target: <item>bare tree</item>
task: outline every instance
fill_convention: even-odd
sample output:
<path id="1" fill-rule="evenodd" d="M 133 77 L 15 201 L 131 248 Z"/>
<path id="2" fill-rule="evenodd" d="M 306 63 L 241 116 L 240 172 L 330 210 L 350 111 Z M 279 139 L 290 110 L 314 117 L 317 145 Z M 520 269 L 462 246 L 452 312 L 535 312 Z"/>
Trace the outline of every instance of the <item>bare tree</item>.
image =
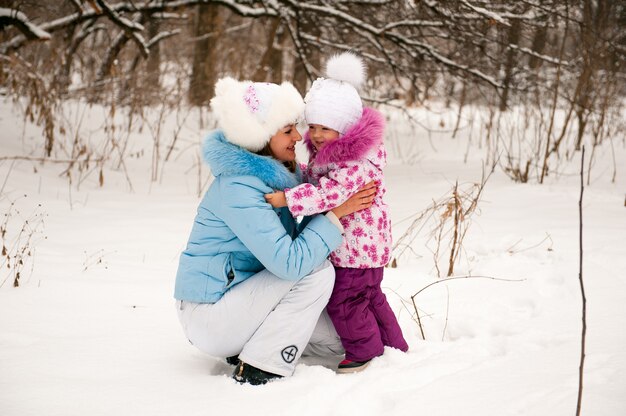
<path id="1" fill-rule="evenodd" d="M 193 57 L 192 70 L 189 88 L 189 100 L 191 104 L 196 105 L 206 104 L 210 98 L 214 95 L 214 86 L 216 79 L 216 73 L 214 69 L 214 63 L 217 59 L 217 45 L 219 41 L 219 34 L 221 30 L 221 20 L 219 8 L 213 4 L 203 4 L 197 7 L 197 12 L 193 26 L 195 39 Z M 208 36 L 208 32 L 212 32 L 212 36 Z"/>
<path id="2" fill-rule="evenodd" d="M 410 105 L 439 96 L 460 102 L 460 108 L 472 104 L 488 105 L 492 110 L 486 137 L 488 159 L 495 160 L 497 151 L 503 144 L 502 130 L 506 115 L 520 105 L 526 107 L 524 124 L 543 132 L 530 146 L 505 146 L 503 169 L 518 181 L 539 180 L 558 169 L 558 161 L 572 156 L 590 131 L 598 144 L 615 133 L 609 126 L 623 95 L 626 37 L 622 28 L 626 18 L 626 6 L 618 0 L 580 1 L 564 0 L 530 1 L 476 0 L 407 2 L 402 0 L 308 0 L 173 0 L 151 1 L 104 0 L 83 1 L 65 0 L 55 7 L 28 0 L 13 1 L 2 10 L 0 41 L 0 80 L 15 92 L 22 89 L 6 81 L 17 78 L 6 69 L 18 61 L 28 65 L 52 94 L 89 94 L 105 90 L 94 98 L 141 105 L 156 101 L 167 90 L 160 84 L 162 63 L 173 63 L 177 69 L 171 75 L 188 85 L 187 99 L 193 105 L 206 105 L 213 94 L 214 80 L 223 75 L 277 82 L 288 79 L 304 94 L 309 82 L 322 74 L 322 57 L 350 49 L 367 59 L 371 91 L 366 94 L 372 102 L 383 104 L 401 98 Z M 156 100 L 134 99 L 154 90 Z M 195 19 L 189 32 L 189 15 Z M 575 127 L 576 139 L 570 139 Z"/>
<path id="3" fill-rule="evenodd" d="M 269 18 L 267 25 L 267 39 L 265 47 L 265 51 L 260 61 L 257 66 L 252 79 L 256 81 L 268 81 L 276 83 L 281 83 L 283 78 L 282 73 L 282 67 L 283 63 L 282 54 L 282 45 L 284 37 L 284 31 L 280 24 L 280 19 L 276 18 Z"/>

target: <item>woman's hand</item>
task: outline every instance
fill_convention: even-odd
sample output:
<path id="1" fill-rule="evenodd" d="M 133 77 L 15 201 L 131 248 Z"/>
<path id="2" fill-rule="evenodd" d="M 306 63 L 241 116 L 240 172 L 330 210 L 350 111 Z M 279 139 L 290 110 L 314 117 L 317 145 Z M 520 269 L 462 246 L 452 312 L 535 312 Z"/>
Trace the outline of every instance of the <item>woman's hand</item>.
<path id="1" fill-rule="evenodd" d="M 285 194 L 283 191 L 278 191 L 273 193 L 264 195 L 266 202 L 270 203 L 271 204 L 273 208 L 279 208 L 286 207 L 287 205 Z"/>
<path id="2" fill-rule="evenodd" d="M 339 218 L 370 207 L 372 204 L 377 192 L 377 187 L 375 181 L 371 181 L 365 185 L 355 194 L 342 204 L 330 210 Z"/>

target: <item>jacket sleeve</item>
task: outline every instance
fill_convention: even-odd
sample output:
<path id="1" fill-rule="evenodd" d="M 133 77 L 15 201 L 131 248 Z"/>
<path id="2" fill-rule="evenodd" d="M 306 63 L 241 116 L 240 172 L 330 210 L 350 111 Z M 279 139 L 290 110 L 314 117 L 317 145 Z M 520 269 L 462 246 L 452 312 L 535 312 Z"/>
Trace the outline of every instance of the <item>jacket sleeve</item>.
<path id="1" fill-rule="evenodd" d="M 324 261 L 332 251 L 340 245 L 342 236 L 336 226 L 323 216 L 314 217 L 294 240 L 287 233 L 276 213 L 263 197 L 272 190 L 257 179 L 252 177 L 234 177 L 232 178 L 223 178 L 220 183 L 222 199 L 220 209 L 220 216 L 225 223 L 259 261 L 270 271 L 280 278 L 288 280 L 297 280 L 307 275 Z"/>
<path id="2" fill-rule="evenodd" d="M 308 176 L 308 168 L 306 164 L 302 163 L 300 163 L 299 166 L 302 178 L 301 177 L 301 181 L 304 183 L 306 183 L 310 182 L 310 180 Z"/>
<path id="3" fill-rule="evenodd" d="M 373 170 L 366 161 L 359 161 L 340 164 L 340 168 L 332 170 L 325 176 L 320 178 L 318 187 L 309 183 L 305 183 L 293 188 L 285 190 L 285 196 L 289 210 L 294 217 L 305 215 L 312 215 L 318 213 L 325 212 L 339 206 L 357 192 L 361 186 L 370 181 L 374 174 Z"/>

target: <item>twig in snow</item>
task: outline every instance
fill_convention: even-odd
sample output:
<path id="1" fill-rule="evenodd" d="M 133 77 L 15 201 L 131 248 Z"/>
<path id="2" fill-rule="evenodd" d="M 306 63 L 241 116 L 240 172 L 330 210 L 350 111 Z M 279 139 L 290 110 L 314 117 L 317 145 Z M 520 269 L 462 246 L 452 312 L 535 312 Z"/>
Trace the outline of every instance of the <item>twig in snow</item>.
<path id="1" fill-rule="evenodd" d="M 450 305 L 449 298 L 449 289 L 447 285 L 446 288 L 447 296 L 446 309 L 445 324 L 443 329 L 442 336 L 442 342 L 443 342 L 445 338 L 445 334 L 447 329 L 449 313 L 449 303 Z"/>
<path id="2" fill-rule="evenodd" d="M 583 279 L 583 211 L 582 206 L 584 187 L 584 161 L 585 147 L 582 145 L 580 180 L 579 216 L 579 278 L 582 301 L 582 323 L 581 348 L 579 370 L 579 380 L 576 415 L 579 416 L 581 413 L 581 407 L 583 387 L 584 364 L 585 358 L 586 330 L 587 326 L 586 321 L 586 298 Z"/>
<path id="3" fill-rule="evenodd" d="M 411 300 L 413 304 L 420 331 L 423 340 L 426 340 L 421 321 L 418 309 L 415 302 L 414 296 L 411 296 Z"/>
<path id="4" fill-rule="evenodd" d="M 521 282 L 527 279 L 512 279 L 498 278 L 489 276 L 475 275 L 468 275 L 466 276 L 455 276 L 437 280 L 427 285 L 410 297 L 413 299 L 422 292 L 426 289 L 436 284 L 452 280 L 465 279 L 473 279 L 478 278 L 494 280 L 498 281 L 513 282 Z"/>
<path id="5" fill-rule="evenodd" d="M 4 191 L 4 189 L 15 164 L 16 161 L 14 159 L 11 163 L 11 166 L 10 166 L 6 176 L 2 185 L 2 187 L 0 187 L 0 195 L 2 195 Z"/>
<path id="6" fill-rule="evenodd" d="M 406 310 L 409 315 L 413 315 L 412 314 L 411 310 L 407 307 L 408 301 L 399 294 L 398 292 L 391 288 L 387 287 L 383 288 L 392 292 L 401 300 L 402 307 Z M 419 326 L 421 331 L 422 339 L 425 340 L 424 333 L 421 324 L 421 319 L 419 314 L 417 314 L 415 319 Z M 415 303 L 413 300 L 413 307 L 416 308 Z M 430 317 L 430 314 L 426 314 L 427 317 Z"/>
<path id="7" fill-rule="evenodd" d="M 426 289 L 436 284 L 453 280 L 464 279 L 469 279 L 480 278 L 494 280 L 498 281 L 513 282 L 519 282 L 527 280 L 525 279 L 509 279 L 499 278 L 488 276 L 456 276 L 437 280 L 427 285 L 411 296 L 411 300 L 413 304 L 421 334 L 423 339 L 426 340 L 424 333 L 415 299 L 417 295 L 418 295 Z M 447 313 L 446 315 L 446 328 L 447 326 Z M 444 333 L 445 335 L 445 328 Z"/>
<path id="8" fill-rule="evenodd" d="M 514 254 L 523 252 L 537 247 L 547 240 L 551 241 L 550 242 L 550 245 L 547 250 L 549 251 L 553 251 L 552 247 L 553 243 L 553 241 L 550 234 L 546 233 L 546 237 L 538 243 L 534 245 L 518 250 L 514 250 L 515 246 L 520 243 L 522 239 L 519 240 L 514 244 L 506 250 L 509 254 Z"/>

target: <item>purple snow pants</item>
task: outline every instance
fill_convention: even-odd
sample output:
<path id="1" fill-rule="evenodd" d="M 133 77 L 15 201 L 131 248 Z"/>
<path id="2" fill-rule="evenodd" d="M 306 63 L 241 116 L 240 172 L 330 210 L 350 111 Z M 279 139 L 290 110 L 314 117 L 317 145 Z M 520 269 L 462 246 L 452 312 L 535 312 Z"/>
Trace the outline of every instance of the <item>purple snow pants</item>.
<path id="1" fill-rule="evenodd" d="M 329 315 L 340 337 L 346 353 L 345 358 L 352 361 L 366 361 L 383 354 L 383 346 L 389 346 L 406 352 L 408 347 L 393 311 L 392 311 L 380 286 L 383 276 L 384 268 L 357 269 L 335 267 L 336 272 L 335 285 L 327 307 Z"/>

